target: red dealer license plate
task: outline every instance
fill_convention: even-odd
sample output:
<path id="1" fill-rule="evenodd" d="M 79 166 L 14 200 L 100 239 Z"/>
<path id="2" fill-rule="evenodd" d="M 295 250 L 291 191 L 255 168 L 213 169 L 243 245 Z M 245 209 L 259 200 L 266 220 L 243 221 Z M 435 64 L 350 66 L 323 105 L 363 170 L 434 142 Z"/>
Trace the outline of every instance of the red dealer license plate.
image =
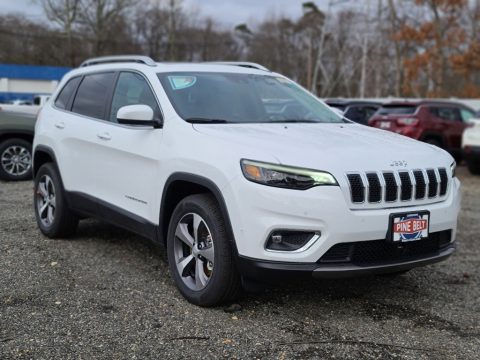
<path id="1" fill-rule="evenodd" d="M 429 234 L 429 211 L 420 211 L 422 212 L 399 214 L 392 214 L 390 217 L 390 239 L 394 242 L 406 242 L 419 240 L 424 238 L 428 238 Z"/>

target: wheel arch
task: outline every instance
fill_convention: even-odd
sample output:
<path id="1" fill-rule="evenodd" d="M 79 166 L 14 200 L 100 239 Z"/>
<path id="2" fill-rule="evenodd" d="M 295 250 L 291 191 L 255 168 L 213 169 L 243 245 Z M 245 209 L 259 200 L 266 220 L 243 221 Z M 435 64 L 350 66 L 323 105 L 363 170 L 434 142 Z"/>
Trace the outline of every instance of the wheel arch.
<path id="1" fill-rule="evenodd" d="M 229 239 L 234 249 L 236 250 L 234 235 L 227 207 L 223 196 L 218 186 L 211 180 L 202 176 L 188 173 L 173 173 L 167 180 L 163 190 L 160 210 L 160 214 L 158 234 L 158 238 L 161 243 L 166 245 L 168 227 L 171 217 L 176 206 L 181 200 L 190 195 L 202 193 L 211 193 L 215 198 L 219 206 L 224 219 Z"/>
<path id="2" fill-rule="evenodd" d="M 14 138 L 18 138 L 26 141 L 30 143 L 31 145 L 33 142 L 34 134 L 29 132 L 16 131 L 12 131 L 10 132 L 0 132 L 0 143 L 6 140 Z"/>
<path id="3" fill-rule="evenodd" d="M 40 167 L 44 164 L 50 162 L 54 164 L 57 168 L 58 170 L 58 166 L 54 151 L 49 147 L 43 145 L 39 145 L 35 147 L 33 157 L 33 176 L 35 177 Z"/>

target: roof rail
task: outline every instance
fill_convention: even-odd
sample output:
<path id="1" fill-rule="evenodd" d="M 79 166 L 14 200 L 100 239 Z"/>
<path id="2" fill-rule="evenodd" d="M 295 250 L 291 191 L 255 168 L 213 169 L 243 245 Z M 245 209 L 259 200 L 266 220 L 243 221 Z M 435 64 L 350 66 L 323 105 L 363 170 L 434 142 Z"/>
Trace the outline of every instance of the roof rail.
<path id="1" fill-rule="evenodd" d="M 206 62 L 211 64 L 226 65 L 238 66 L 248 68 L 256 69 L 270 72 L 270 70 L 264 66 L 256 63 L 250 62 L 245 62 L 227 61 L 217 61 L 213 62 Z"/>
<path id="2" fill-rule="evenodd" d="M 114 63 L 131 62 L 144 64 L 150 66 L 157 66 L 156 62 L 148 56 L 134 55 L 120 55 L 116 56 L 107 56 L 88 59 L 81 64 L 80 67 L 84 67 L 94 65 L 101 64 Z"/>

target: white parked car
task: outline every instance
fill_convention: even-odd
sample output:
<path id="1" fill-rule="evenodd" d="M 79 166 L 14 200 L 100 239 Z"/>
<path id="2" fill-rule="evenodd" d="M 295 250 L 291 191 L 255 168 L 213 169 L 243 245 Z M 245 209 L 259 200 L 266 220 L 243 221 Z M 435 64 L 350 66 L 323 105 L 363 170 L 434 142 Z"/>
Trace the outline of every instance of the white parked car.
<path id="1" fill-rule="evenodd" d="M 92 59 L 66 75 L 52 99 L 41 111 L 36 125 L 34 146 L 35 210 L 38 226 L 45 235 L 55 238 L 73 235 L 80 218 L 85 216 L 101 218 L 166 246 L 171 273 L 180 291 L 190 302 L 204 306 L 212 306 L 235 298 L 241 289 L 260 281 L 283 281 L 292 274 L 327 278 L 382 273 L 398 273 L 446 259 L 454 252 L 457 217 L 460 207 L 460 182 L 455 176 L 454 159 L 444 150 L 396 134 L 355 124 L 345 119 L 292 81 L 259 65 L 248 63 L 161 64 L 144 57 L 123 56 Z"/>
<path id="2" fill-rule="evenodd" d="M 472 126 L 466 129 L 463 134 L 462 143 L 463 153 L 468 167 L 471 173 L 476 175 L 480 175 L 480 113 L 477 113 L 477 119 L 471 119 Z"/>

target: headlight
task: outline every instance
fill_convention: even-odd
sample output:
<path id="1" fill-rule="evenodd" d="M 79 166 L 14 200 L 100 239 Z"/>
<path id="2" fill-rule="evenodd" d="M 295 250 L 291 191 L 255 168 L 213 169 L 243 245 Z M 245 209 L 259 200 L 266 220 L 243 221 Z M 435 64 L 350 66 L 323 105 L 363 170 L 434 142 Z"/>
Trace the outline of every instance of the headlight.
<path id="1" fill-rule="evenodd" d="M 450 165 L 452 177 L 453 179 L 456 175 L 456 162 L 455 161 Z"/>
<path id="2" fill-rule="evenodd" d="M 337 181 L 330 173 L 326 172 L 300 168 L 293 167 L 247 160 L 241 160 L 241 166 L 244 176 L 250 181 L 270 186 L 292 189 L 305 190 L 316 186 L 327 185 L 334 186 L 338 185 Z"/>

